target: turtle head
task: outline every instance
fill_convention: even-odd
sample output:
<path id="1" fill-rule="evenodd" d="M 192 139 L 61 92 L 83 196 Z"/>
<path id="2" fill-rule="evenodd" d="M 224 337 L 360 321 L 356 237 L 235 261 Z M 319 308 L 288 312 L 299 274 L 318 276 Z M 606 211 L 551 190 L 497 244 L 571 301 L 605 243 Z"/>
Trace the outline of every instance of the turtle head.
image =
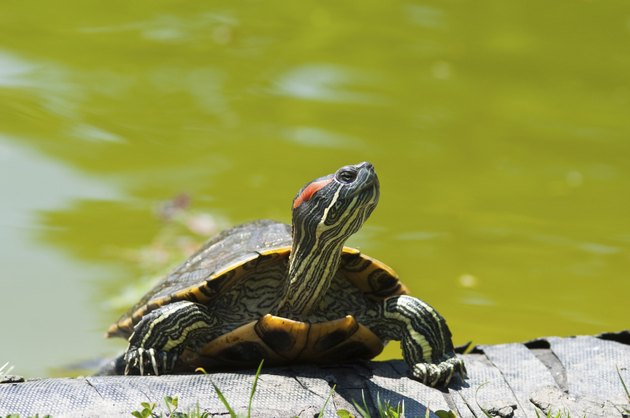
<path id="1" fill-rule="evenodd" d="M 327 291 L 338 269 L 344 243 L 353 233 L 357 232 L 376 206 L 379 195 L 379 181 L 371 163 L 364 162 L 356 165 L 344 166 L 332 174 L 313 180 L 299 191 L 293 202 L 293 241 L 289 264 L 288 279 L 283 298 L 278 308 L 280 312 L 296 319 L 304 318 L 318 305 Z"/>
<path id="2" fill-rule="evenodd" d="M 294 241 L 297 237 L 307 240 L 313 240 L 329 242 L 344 242 L 351 235 L 358 231 L 361 226 L 370 215 L 377 204 L 379 196 L 379 181 L 373 166 L 367 162 L 342 167 L 334 173 L 314 180 L 303 187 L 296 196 L 293 202 L 293 231 Z"/>

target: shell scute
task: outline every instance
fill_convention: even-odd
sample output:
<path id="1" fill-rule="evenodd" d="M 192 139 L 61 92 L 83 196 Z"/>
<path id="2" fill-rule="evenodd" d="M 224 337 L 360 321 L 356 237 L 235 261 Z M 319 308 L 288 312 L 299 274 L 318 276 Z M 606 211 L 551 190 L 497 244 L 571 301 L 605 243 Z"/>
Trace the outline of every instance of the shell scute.
<path id="1" fill-rule="evenodd" d="M 407 294 L 408 292 L 407 288 L 399 279 L 395 271 L 390 267 L 376 259 L 362 254 L 359 250 L 348 247 L 344 247 L 344 252 L 342 256 L 342 263 L 340 267 L 349 281 L 371 299 L 376 300 L 383 300 L 391 296 Z"/>
<path id="2" fill-rule="evenodd" d="M 128 337 L 133 330 L 133 326 L 150 311 L 166 304 L 180 300 L 190 300 L 203 303 L 222 293 L 241 272 L 248 268 L 255 268 L 261 253 L 273 254 L 278 248 L 284 249 L 291 246 L 290 226 L 273 220 L 259 220 L 237 226 L 222 232 L 210 240 L 186 261 L 175 269 L 156 285 L 135 305 L 106 331 L 108 336 L 117 336 Z"/>

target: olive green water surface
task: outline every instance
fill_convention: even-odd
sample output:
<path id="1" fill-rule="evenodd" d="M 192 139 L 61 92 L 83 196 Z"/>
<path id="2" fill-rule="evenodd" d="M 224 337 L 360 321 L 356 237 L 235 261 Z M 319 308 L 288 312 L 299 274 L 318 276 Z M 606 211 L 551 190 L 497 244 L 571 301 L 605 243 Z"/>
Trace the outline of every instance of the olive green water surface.
<path id="1" fill-rule="evenodd" d="M 169 249 L 193 246 L 189 232 L 172 233 L 154 212 L 161 203 L 185 192 L 193 200 L 188 213 L 207 213 L 217 225 L 229 225 L 265 216 L 289 222 L 291 198 L 305 182 L 347 164 L 367 160 L 374 162 L 382 182 L 381 204 L 351 244 L 393 266 L 415 294 L 437 307 L 449 321 L 456 342 L 495 343 L 526 340 L 537 336 L 603 332 L 629 327 L 630 259 L 630 11 L 627 1 L 458 1 L 272 2 L 153 1 L 101 2 L 60 0 L 55 2 L 4 1 L 0 15 L 0 340 L 0 365 L 10 360 L 15 372 L 31 376 L 52 374 L 57 366 L 118 352 L 125 341 L 103 341 L 102 332 L 148 285 L 140 276 L 151 276 L 171 262 Z M 390 344 L 382 359 L 401 355 Z"/>

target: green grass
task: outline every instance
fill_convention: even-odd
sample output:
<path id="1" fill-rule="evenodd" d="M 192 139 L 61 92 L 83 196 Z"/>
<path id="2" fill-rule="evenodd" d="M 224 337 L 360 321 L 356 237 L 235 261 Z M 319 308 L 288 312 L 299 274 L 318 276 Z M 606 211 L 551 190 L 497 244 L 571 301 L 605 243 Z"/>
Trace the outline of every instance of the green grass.
<path id="1" fill-rule="evenodd" d="M 394 406 L 388 401 L 382 401 L 379 394 L 377 394 L 377 405 L 378 418 L 400 418 L 404 416 L 404 402 Z M 362 406 L 353 400 L 354 407 L 359 413 L 362 418 L 372 418 L 372 416 L 367 405 L 364 392 L 362 392 Z M 349 411 L 342 409 L 337 411 L 338 418 L 356 418 Z M 323 417 L 323 408 L 319 417 Z"/>
<path id="2" fill-rule="evenodd" d="M 630 392 L 627 385 L 622 376 L 620 371 L 619 366 L 616 366 L 617 373 L 620 381 L 625 393 L 627 401 L 630 405 Z M 625 414 L 626 413 L 630 415 L 630 407 L 624 407 Z"/>
<path id="3" fill-rule="evenodd" d="M 556 412 L 558 413 L 555 415 L 550 411 L 545 415 L 540 415 L 540 414 L 537 409 L 536 412 L 536 414 L 537 418 L 570 418 L 570 414 L 564 415 L 560 412 Z"/>
<path id="4" fill-rule="evenodd" d="M 167 412 L 158 414 L 155 410 L 157 406 L 157 403 L 141 402 L 141 409 L 131 412 L 131 415 L 137 418 L 162 417 L 187 418 L 207 418 L 211 415 L 207 412 L 201 412 L 198 403 L 195 408 L 186 412 L 182 412 L 178 411 L 179 401 L 178 397 L 165 396 L 164 401 Z M 264 363 L 261 361 L 255 375 L 250 393 L 247 412 L 246 415 L 239 415 L 230 404 L 226 397 L 218 386 L 213 382 L 211 382 L 219 399 L 223 404 L 227 410 L 231 418 L 251 418 L 252 412 L 252 403 L 257 387 L 259 377 Z M 404 416 L 404 406 L 402 403 L 395 406 L 388 401 L 382 401 L 377 393 L 377 405 L 378 418 L 400 418 Z M 362 396 L 362 405 L 357 404 L 357 402 L 353 401 L 355 407 L 362 418 L 373 418 L 369 411 L 364 394 Z M 318 418 L 323 418 L 327 406 L 334 393 L 336 386 L 334 385 L 329 393 L 318 414 Z M 349 411 L 341 409 L 336 412 L 339 418 L 357 418 Z M 205 370 L 199 368 L 198 370 L 205 374 Z M 450 418 L 450 415 L 445 415 L 444 418 Z"/>
<path id="5" fill-rule="evenodd" d="M 263 366 L 264 361 L 263 359 L 260 363 L 256 372 L 250 393 L 247 412 L 245 416 L 236 414 L 234 410 L 231 406 L 217 385 L 213 381 L 212 384 L 219 398 L 229 412 L 231 418 L 244 418 L 242 417 L 251 418 L 251 409 L 253 398 L 255 394 L 259 377 Z"/>
<path id="6" fill-rule="evenodd" d="M 52 418 L 52 416 L 50 415 L 42 415 L 36 414 L 32 416 L 29 416 L 29 418 Z M 6 415 L 5 418 L 20 418 L 20 415 L 18 414 L 8 414 L 10 415 Z"/>
<path id="7" fill-rule="evenodd" d="M 630 392 L 621 374 L 621 372 L 618 366 L 616 366 L 616 368 L 618 376 L 623 388 L 628 402 L 630 403 Z"/>
<path id="8" fill-rule="evenodd" d="M 318 418 L 320 418 L 324 416 L 324 412 L 328 403 L 332 397 L 334 393 L 336 386 L 336 384 L 334 384 L 331 389 L 331 390 L 328 395 L 318 415 Z"/>
<path id="9" fill-rule="evenodd" d="M 157 405 L 156 403 L 151 403 L 145 402 L 141 403 L 142 408 L 143 409 L 131 412 L 131 415 L 137 418 L 146 418 L 160 416 L 158 417 L 187 418 L 211 418 L 210 414 L 206 412 L 201 412 L 198 402 L 195 408 L 191 408 L 187 413 L 177 411 L 179 402 L 178 397 L 165 396 L 164 401 L 165 405 L 168 412 L 164 416 L 164 414 L 157 415 L 154 411 Z"/>

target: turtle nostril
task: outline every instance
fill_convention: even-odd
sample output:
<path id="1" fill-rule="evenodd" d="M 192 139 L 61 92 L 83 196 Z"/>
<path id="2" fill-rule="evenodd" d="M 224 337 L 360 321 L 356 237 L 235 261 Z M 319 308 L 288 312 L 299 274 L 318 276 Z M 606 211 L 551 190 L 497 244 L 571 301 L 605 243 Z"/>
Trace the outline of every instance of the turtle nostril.
<path id="1" fill-rule="evenodd" d="M 372 164 L 371 163 L 366 161 L 366 162 L 361 163 L 360 166 L 361 167 L 373 170 L 374 168 Z"/>

